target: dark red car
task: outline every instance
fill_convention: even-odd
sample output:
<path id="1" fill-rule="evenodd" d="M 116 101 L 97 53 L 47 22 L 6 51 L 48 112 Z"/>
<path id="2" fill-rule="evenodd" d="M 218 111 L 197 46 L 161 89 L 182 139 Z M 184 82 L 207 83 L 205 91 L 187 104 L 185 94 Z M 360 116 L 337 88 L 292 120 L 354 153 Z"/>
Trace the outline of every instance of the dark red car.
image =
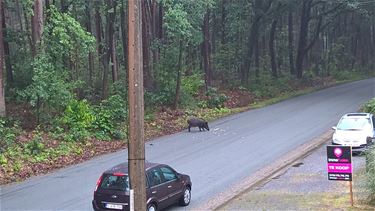
<path id="1" fill-rule="evenodd" d="M 190 203 L 191 197 L 191 192 L 192 184 L 189 176 L 176 172 L 174 169 L 167 165 L 154 163 L 145 163 L 146 179 L 146 188 L 147 210 L 150 211 L 160 210 L 178 202 L 181 206 L 186 206 Z M 92 203 L 94 210 L 129 210 L 130 207 L 129 202 L 129 193 L 130 191 L 129 186 L 128 163 L 122 163 L 104 172 L 100 177 L 97 182 Z"/>

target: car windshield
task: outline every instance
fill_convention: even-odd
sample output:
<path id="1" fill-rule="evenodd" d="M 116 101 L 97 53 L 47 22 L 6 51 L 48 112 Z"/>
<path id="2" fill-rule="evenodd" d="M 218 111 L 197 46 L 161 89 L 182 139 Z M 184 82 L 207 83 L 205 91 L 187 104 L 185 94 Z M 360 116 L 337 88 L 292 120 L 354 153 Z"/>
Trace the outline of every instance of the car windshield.
<path id="1" fill-rule="evenodd" d="M 366 118 L 344 118 L 343 117 L 337 126 L 337 129 L 342 130 L 362 130 L 369 126 L 371 126 L 370 123 L 370 119 Z"/>
<path id="2" fill-rule="evenodd" d="M 105 189 L 117 190 L 124 191 L 129 191 L 129 177 L 126 175 L 114 175 L 108 174 L 103 176 L 103 179 L 100 185 L 100 188 Z"/>

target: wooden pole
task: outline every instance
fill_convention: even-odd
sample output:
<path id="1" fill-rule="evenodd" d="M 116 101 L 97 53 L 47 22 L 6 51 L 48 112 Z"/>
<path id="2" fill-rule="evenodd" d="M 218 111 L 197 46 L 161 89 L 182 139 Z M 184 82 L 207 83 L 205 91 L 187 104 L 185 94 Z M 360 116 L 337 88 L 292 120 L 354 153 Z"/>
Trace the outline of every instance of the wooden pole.
<path id="1" fill-rule="evenodd" d="M 352 185 L 352 181 L 348 181 L 350 182 L 350 195 L 351 205 L 353 208 L 354 204 L 353 195 Z"/>
<path id="2" fill-rule="evenodd" d="M 129 152 L 128 156 L 130 183 L 130 187 L 134 192 L 134 210 L 138 211 L 146 210 L 145 164 L 144 130 L 144 122 L 143 73 L 142 42 L 141 7 L 141 0 L 129 0 L 128 5 L 128 19 L 129 23 L 128 40 L 129 45 L 128 50 L 128 66 L 129 88 L 128 92 L 129 100 Z"/>

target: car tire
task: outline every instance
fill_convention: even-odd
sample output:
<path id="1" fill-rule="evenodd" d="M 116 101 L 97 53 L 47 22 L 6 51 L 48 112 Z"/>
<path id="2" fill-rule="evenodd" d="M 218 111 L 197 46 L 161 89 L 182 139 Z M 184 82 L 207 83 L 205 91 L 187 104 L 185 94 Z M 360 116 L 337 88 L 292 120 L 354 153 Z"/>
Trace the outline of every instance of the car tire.
<path id="1" fill-rule="evenodd" d="M 191 189 L 189 187 L 185 187 L 185 189 L 184 189 L 182 197 L 180 199 L 179 204 L 182 206 L 186 206 L 190 204 L 191 198 Z"/>
<path id="2" fill-rule="evenodd" d="M 157 211 L 157 207 L 153 202 L 152 204 L 148 205 L 147 210 L 148 211 Z"/>

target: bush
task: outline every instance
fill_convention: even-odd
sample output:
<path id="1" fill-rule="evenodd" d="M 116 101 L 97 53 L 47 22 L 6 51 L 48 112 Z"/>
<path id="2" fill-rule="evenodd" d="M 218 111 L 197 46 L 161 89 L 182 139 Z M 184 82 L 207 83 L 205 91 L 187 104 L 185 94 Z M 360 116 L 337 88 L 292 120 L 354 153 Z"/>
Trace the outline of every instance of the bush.
<path id="1" fill-rule="evenodd" d="M 208 92 L 207 90 L 206 96 L 208 97 L 207 102 L 207 106 L 210 108 L 223 108 L 225 101 L 229 98 L 226 95 L 218 93 L 217 89 L 212 87 L 209 87 Z"/>
<path id="2" fill-rule="evenodd" d="M 0 153 L 1 153 L 7 150 L 6 149 L 14 144 L 15 139 L 19 132 L 19 127 L 17 123 L 17 122 L 11 120 L 6 118 L 0 118 Z"/>
<path id="3" fill-rule="evenodd" d="M 372 99 L 364 105 L 363 105 L 361 110 L 365 112 L 374 114 L 375 116 L 375 98 Z"/>
<path id="4" fill-rule="evenodd" d="M 86 139 L 89 135 L 88 130 L 92 125 L 96 118 L 95 117 L 93 110 L 89 104 L 86 100 L 80 101 L 74 99 L 70 101 L 63 114 L 62 121 L 63 124 L 68 127 L 69 131 L 68 136 L 67 134 L 66 139 L 70 141 L 75 141 L 81 139 Z"/>
<path id="5" fill-rule="evenodd" d="M 98 106 L 94 108 L 94 113 L 95 111 L 96 118 L 92 125 L 92 128 L 95 132 L 95 136 L 99 139 L 104 140 L 108 140 L 112 137 L 116 138 L 123 137 L 117 129 L 120 125 L 120 123 L 125 121 L 127 117 L 128 113 L 127 108 L 125 104 L 125 100 L 119 95 L 112 95 L 109 99 L 104 101 Z"/>
<path id="6" fill-rule="evenodd" d="M 60 70 L 56 69 L 54 65 L 53 59 L 45 55 L 40 55 L 34 60 L 33 67 L 33 72 L 32 83 L 24 90 L 19 92 L 19 95 L 27 100 L 34 109 L 38 117 L 38 119 L 41 118 L 49 120 L 57 112 L 61 112 L 65 108 L 72 98 L 71 90 L 75 87 L 75 84 L 66 82 L 67 75 Z"/>
<path id="7" fill-rule="evenodd" d="M 37 155 L 41 153 L 44 150 L 45 146 L 42 142 L 42 138 L 41 133 L 37 132 L 34 138 L 29 142 L 25 145 L 25 148 L 26 154 L 33 155 Z"/>
<path id="8" fill-rule="evenodd" d="M 375 147 L 373 147 L 367 151 L 366 154 L 366 183 L 367 189 L 369 192 L 370 197 L 370 201 L 374 201 L 375 199 Z"/>

